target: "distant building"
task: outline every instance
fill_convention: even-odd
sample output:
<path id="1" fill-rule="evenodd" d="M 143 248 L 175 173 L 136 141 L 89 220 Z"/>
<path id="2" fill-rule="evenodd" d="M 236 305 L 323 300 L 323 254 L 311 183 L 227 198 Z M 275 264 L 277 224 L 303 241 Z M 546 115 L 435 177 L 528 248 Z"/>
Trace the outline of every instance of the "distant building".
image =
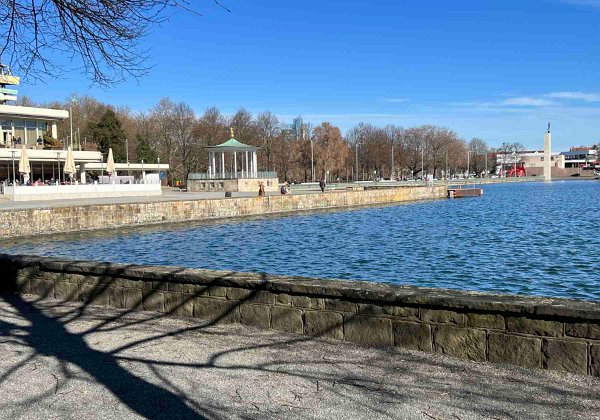
<path id="1" fill-rule="evenodd" d="M 594 173 L 593 169 L 600 168 L 599 156 L 597 148 L 586 146 L 572 147 L 568 151 L 562 152 L 553 152 L 551 156 L 552 164 L 552 177 L 565 177 L 577 175 L 582 176 L 592 176 Z M 544 154 L 544 150 L 527 150 L 518 154 L 506 153 L 497 153 L 497 165 L 496 172 L 501 175 L 510 171 L 515 164 L 520 165 L 522 162 L 528 176 L 540 176 L 543 174 Z"/>
<path id="2" fill-rule="evenodd" d="M 560 153 L 564 158 L 565 168 L 575 168 L 592 167 L 596 167 L 600 166 L 598 163 L 598 151 L 594 147 L 588 146 L 582 146 L 578 147 L 571 147 L 569 151 Z"/>
<path id="3" fill-rule="evenodd" d="M 544 160 L 544 150 L 527 150 L 518 154 L 506 153 L 502 153 L 498 152 L 496 153 L 499 169 L 506 169 L 510 166 L 523 163 L 526 168 L 542 168 Z M 557 152 L 551 153 L 551 158 L 554 167 L 564 168 L 564 156 Z"/>
<path id="4" fill-rule="evenodd" d="M 293 123 L 288 125 L 282 130 L 285 139 L 289 139 L 300 140 L 304 140 L 308 137 L 308 132 L 307 125 L 303 121 L 302 117 L 299 116 L 293 120 Z"/>

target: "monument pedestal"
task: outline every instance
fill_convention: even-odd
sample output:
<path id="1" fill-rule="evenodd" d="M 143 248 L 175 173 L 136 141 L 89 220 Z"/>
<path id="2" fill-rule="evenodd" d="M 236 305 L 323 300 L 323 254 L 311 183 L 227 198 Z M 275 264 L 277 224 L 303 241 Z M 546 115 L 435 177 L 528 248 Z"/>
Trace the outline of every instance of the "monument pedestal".
<path id="1" fill-rule="evenodd" d="M 552 166 L 551 153 L 551 134 L 549 130 L 544 137 L 544 166 L 543 164 L 544 172 L 544 181 L 551 181 L 551 170 Z"/>

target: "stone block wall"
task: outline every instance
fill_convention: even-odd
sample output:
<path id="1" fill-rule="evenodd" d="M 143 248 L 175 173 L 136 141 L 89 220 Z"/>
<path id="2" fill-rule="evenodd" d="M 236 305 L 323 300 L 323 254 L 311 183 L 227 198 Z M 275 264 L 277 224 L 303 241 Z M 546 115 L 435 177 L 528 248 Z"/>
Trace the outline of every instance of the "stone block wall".
<path id="1" fill-rule="evenodd" d="M 333 208 L 359 206 L 441 198 L 446 197 L 446 186 L 436 186 L 434 187 L 404 187 L 367 191 L 339 191 L 315 194 L 197 200 L 153 201 L 130 203 L 28 209 L 0 211 L 0 237 L 5 238 L 113 228 L 175 222 L 179 222 L 260 215 Z"/>
<path id="2" fill-rule="evenodd" d="M 260 183 L 263 182 L 266 192 L 279 192 L 279 183 L 278 178 L 253 178 L 251 179 L 229 179 L 203 180 L 189 179 L 187 183 L 188 191 L 194 192 L 207 191 L 219 191 L 242 192 L 251 192 L 258 193 Z"/>
<path id="3" fill-rule="evenodd" d="M 210 323 L 240 323 L 262 329 L 271 329 L 294 334 L 342 340 L 365 346 L 393 347 L 444 354 L 480 362 L 505 363 L 520 366 L 600 376 L 600 303 L 572 300 L 490 294 L 399 286 L 361 282 L 326 280 L 190 269 L 173 267 L 137 266 L 84 261 L 74 261 L 34 257 L 0 255 L 1 290 L 61 300 L 196 318 Z"/>

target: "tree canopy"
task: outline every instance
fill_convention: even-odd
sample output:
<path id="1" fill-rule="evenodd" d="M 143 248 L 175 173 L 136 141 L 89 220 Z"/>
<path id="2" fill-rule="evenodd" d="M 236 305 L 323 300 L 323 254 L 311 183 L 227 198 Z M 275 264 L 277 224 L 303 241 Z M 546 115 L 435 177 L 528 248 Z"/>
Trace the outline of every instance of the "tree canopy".
<path id="1" fill-rule="evenodd" d="M 92 139 L 97 145 L 100 151 L 104 154 L 108 154 L 109 149 L 112 148 L 115 162 L 124 162 L 126 159 L 125 142 L 126 136 L 121 124 L 115 113 L 112 109 L 107 109 L 100 119 L 99 123 L 91 123 L 90 127 L 88 127 L 88 131 L 91 133 Z"/>

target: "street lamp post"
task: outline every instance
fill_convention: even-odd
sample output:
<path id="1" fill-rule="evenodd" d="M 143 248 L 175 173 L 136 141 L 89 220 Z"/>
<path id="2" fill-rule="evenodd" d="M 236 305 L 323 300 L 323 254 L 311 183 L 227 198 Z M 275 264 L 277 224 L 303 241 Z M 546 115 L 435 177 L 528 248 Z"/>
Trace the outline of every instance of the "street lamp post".
<path id="1" fill-rule="evenodd" d="M 470 174 L 470 155 L 471 151 L 469 149 L 467 152 L 467 179 L 469 178 Z"/>
<path id="2" fill-rule="evenodd" d="M 310 140 L 311 146 L 311 178 L 312 182 L 315 182 L 315 178 L 314 161 L 314 145 L 312 137 Z"/>
<path id="3" fill-rule="evenodd" d="M 128 140 L 126 137 L 125 141 L 126 145 L 126 159 L 128 170 L 128 171 L 127 175 L 130 176 L 129 163 L 129 153 L 128 144 Z"/>
<path id="4" fill-rule="evenodd" d="M 421 175 L 421 180 L 424 180 L 424 148 L 422 148 L 422 160 L 421 164 L 422 162 L 421 168 L 422 166 Z"/>
<path id="5" fill-rule="evenodd" d="M 390 180 L 392 181 L 394 177 L 394 143 L 392 138 L 391 145 L 391 165 L 390 176 Z"/>
<path id="6" fill-rule="evenodd" d="M 487 179 L 489 174 L 488 171 L 488 153 L 486 150 L 485 157 L 485 176 Z"/>
<path id="7" fill-rule="evenodd" d="M 59 185 L 61 180 L 60 164 L 60 160 L 59 155 L 60 157 L 60 152 L 57 152 L 57 165 L 58 181 Z"/>
<path id="8" fill-rule="evenodd" d="M 446 183 L 448 180 L 448 149 L 446 149 L 445 158 L 445 175 Z"/>
<path id="9" fill-rule="evenodd" d="M 12 164 L 13 182 L 13 189 L 16 185 L 15 184 L 15 152 L 14 150 L 11 152 L 12 156 Z"/>
<path id="10" fill-rule="evenodd" d="M 71 98 L 71 104 L 69 107 L 69 111 L 70 129 L 70 142 L 72 147 L 73 145 L 73 107 L 77 102 L 75 97 Z"/>
<path id="11" fill-rule="evenodd" d="M 356 177 L 358 181 L 358 173 L 359 169 L 358 162 L 358 141 L 355 146 L 355 150 L 356 166 Z"/>

